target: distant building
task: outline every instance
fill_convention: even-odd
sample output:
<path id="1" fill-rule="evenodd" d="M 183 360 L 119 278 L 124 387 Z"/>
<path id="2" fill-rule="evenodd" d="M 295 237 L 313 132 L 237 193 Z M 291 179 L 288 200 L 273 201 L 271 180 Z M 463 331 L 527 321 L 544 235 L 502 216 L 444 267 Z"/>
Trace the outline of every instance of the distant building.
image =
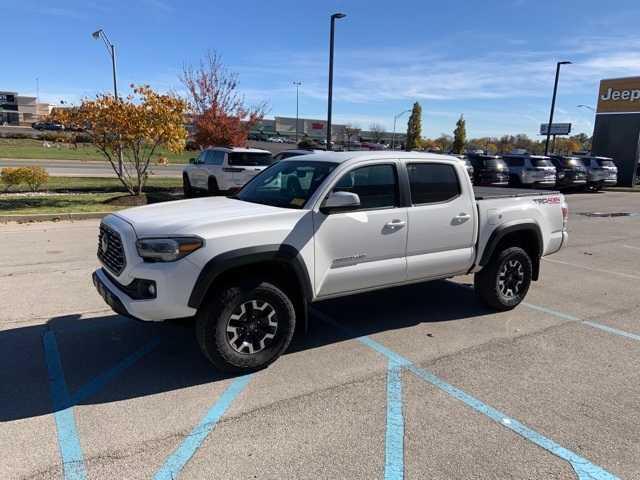
<path id="1" fill-rule="evenodd" d="M 49 104 L 38 103 L 36 97 L 23 96 L 19 96 L 17 92 L 5 91 L 0 91 L 0 125 L 29 125 L 34 122 L 38 121 L 47 116 L 49 112 Z"/>

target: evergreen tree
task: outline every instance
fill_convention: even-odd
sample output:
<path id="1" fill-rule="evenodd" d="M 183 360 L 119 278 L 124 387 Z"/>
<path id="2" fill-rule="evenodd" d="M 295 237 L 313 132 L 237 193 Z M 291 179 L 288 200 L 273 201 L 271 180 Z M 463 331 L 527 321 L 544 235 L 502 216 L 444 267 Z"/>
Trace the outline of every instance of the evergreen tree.
<path id="1" fill-rule="evenodd" d="M 421 147 L 421 122 L 422 110 L 419 103 L 415 102 L 413 106 L 411 115 L 408 121 L 407 130 L 407 136 L 405 148 L 408 151 L 417 149 Z"/>
<path id="2" fill-rule="evenodd" d="M 463 153 L 466 142 L 466 123 L 462 114 L 456 124 L 456 127 L 454 131 L 454 139 L 452 149 L 454 153 L 459 154 Z"/>

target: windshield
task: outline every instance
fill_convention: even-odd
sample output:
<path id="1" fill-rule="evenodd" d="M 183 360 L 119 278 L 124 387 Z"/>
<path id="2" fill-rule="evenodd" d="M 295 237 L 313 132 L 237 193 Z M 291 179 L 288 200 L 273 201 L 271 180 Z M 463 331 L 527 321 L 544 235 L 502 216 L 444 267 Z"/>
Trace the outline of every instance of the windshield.
<path id="1" fill-rule="evenodd" d="M 337 163 L 312 161 L 290 160 L 283 160 L 266 169 L 245 185 L 235 198 L 249 202 L 285 208 L 301 209 L 307 201 L 332 170 L 336 168 Z"/>
<path id="2" fill-rule="evenodd" d="M 610 168 L 615 167 L 615 163 L 611 160 L 599 159 L 597 159 L 597 163 L 602 167 L 606 167 Z"/>
<path id="3" fill-rule="evenodd" d="M 230 152 L 228 155 L 228 164 L 231 166 L 269 166 L 273 161 L 272 154 L 265 152 Z"/>
<path id="4" fill-rule="evenodd" d="M 531 158 L 531 161 L 534 166 L 539 167 L 548 167 L 553 166 L 553 165 L 549 159 L 543 159 Z"/>

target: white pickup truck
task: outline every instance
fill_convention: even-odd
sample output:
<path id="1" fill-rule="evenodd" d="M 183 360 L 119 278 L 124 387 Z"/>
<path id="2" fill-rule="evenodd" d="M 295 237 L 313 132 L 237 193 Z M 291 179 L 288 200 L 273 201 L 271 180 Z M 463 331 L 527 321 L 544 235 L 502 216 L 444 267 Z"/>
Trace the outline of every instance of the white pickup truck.
<path id="1" fill-rule="evenodd" d="M 219 369 L 238 372 L 263 368 L 286 351 L 296 328 L 306 329 L 308 304 L 326 299 L 389 287 L 474 273 L 477 293 L 486 304 L 498 310 L 512 309 L 524 299 L 532 280 L 538 280 L 541 257 L 557 252 L 566 242 L 567 207 L 563 196 L 557 192 L 483 187 L 474 189 L 462 163 L 454 157 L 432 154 L 388 152 L 325 152 L 279 161 L 258 174 L 232 198 L 214 197 L 171 202 L 129 209 L 105 217 L 99 229 L 98 256 L 103 265 L 92 274 L 96 289 L 116 312 L 141 320 L 154 321 L 195 316 L 197 339 L 205 356 Z"/>

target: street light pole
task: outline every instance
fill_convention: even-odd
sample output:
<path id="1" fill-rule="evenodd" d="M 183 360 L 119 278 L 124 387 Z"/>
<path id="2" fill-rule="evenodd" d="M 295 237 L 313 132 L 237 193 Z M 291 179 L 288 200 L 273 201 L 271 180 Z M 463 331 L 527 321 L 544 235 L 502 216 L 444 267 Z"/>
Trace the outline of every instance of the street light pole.
<path id="1" fill-rule="evenodd" d="M 327 126 L 327 136 L 326 140 L 327 144 L 327 150 L 331 150 L 331 132 L 332 110 L 333 77 L 334 42 L 335 23 L 336 19 L 344 18 L 346 15 L 342 13 L 335 13 L 331 15 L 330 38 L 329 67 L 328 92 Z"/>
<path id="2" fill-rule="evenodd" d="M 296 135 L 295 140 L 296 138 L 296 143 L 298 143 L 299 133 L 299 88 L 302 84 L 302 83 L 298 81 L 294 81 L 293 83 L 296 87 Z"/>
<path id="3" fill-rule="evenodd" d="M 412 110 L 406 110 L 401 112 L 394 116 L 393 130 L 392 137 L 392 150 L 395 150 L 395 146 L 396 126 L 396 122 L 400 117 L 406 113 L 410 112 Z"/>
<path id="4" fill-rule="evenodd" d="M 104 43 L 111 58 L 112 64 L 112 71 L 113 83 L 114 97 L 116 101 L 119 101 L 119 98 L 117 90 L 116 61 L 116 56 L 115 47 L 109 40 L 106 34 L 102 28 L 92 33 L 92 36 L 95 40 L 102 39 Z M 118 172 L 119 176 L 122 176 L 123 170 L 123 163 L 122 146 L 120 143 L 118 151 Z"/>
<path id="5" fill-rule="evenodd" d="M 573 62 L 567 61 L 557 62 L 553 95 L 552 100 L 550 115 L 545 145 L 545 155 L 548 155 L 550 138 L 555 106 L 559 77 L 560 69 L 561 65 L 571 64 Z"/>

